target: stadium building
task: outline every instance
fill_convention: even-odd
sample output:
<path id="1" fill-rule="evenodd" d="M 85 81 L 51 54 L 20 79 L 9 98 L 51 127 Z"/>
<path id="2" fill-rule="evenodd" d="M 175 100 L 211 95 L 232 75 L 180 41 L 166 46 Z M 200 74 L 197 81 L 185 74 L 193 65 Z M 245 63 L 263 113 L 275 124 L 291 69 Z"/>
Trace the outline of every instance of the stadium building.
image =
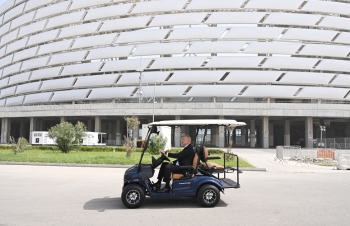
<path id="1" fill-rule="evenodd" d="M 63 121 L 75 122 L 79 120 L 86 124 L 89 131 L 104 132 L 108 134 L 108 143 L 120 145 L 126 132 L 124 116 L 137 116 L 143 125 L 152 122 L 154 114 L 155 121 L 181 119 L 232 119 L 245 122 L 248 126 L 234 130 L 232 134 L 225 128 L 212 128 L 208 146 L 225 147 L 231 135 L 234 146 L 267 148 L 279 145 L 297 145 L 313 147 L 315 138 L 345 138 L 350 136 L 350 1 L 294 0 L 74 0 L 7 0 L 0 8 L 0 92 L 1 143 L 8 143 L 9 136 L 30 138 L 31 131 L 46 131 L 52 126 Z M 184 134 L 194 134 L 192 127 L 173 129 L 172 140 L 173 146 L 180 146 L 180 137 Z M 346 146 L 346 139 L 336 144 Z M 321 132 L 320 126 L 325 126 L 326 131 Z"/>

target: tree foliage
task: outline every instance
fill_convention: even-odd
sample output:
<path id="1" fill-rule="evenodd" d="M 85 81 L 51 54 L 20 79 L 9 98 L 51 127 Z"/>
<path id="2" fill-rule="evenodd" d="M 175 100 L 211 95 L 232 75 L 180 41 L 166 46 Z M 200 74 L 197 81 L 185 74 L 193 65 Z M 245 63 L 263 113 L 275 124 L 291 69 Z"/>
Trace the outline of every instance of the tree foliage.
<path id="1" fill-rule="evenodd" d="M 158 154 L 159 150 L 164 150 L 165 147 L 167 142 L 167 137 L 165 137 L 161 134 L 152 134 L 150 138 L 150 145 L 148 147 L 148 151 L 152 154 Z"/>
<path id="2" fill-rule="evenodd" d="M 15 155 L 18 153 L 23 152 L 24 152 L 24 150 L 28 148 L 28 142 L 25 138 L 21 137 L 19 138 L 17 142 L 15 141 L 14 137 L 10 137 L 10 143 L 12 147 L 12 149 Z"/>
<path id="3" fill-rule="evenodd" d="M 131 158 L 132 154 L 134 151 L 136 147 L 136 142 L 134 142 L 134 130 L 138 129 L 138 125 L 140 124 L 139 120 L 135 117 L 125 117 L 125 119 L 127 123 L 127 134 L 128 135 L 124 136 L 125 140 L 125 144 L 124 144 L 126 151 L 126 156 L 127 158 Z M 129 136 L 129 131 L 132 131 L 131 136 Z"/>
<path id="4" fill-rule="evenodd" d="M 51 139 L 54 139 L 57 144 L 59 150 L 64 153 L 68 153 L 73 150 L 79 147 L 82 141 L 82 140 L 86 135 L 86 127 L 82 122 L 78 122 L 75 126 L 72 124 L 68 122 L 63 122 L 53 127 L 51 127 L 48 134 Z"/>

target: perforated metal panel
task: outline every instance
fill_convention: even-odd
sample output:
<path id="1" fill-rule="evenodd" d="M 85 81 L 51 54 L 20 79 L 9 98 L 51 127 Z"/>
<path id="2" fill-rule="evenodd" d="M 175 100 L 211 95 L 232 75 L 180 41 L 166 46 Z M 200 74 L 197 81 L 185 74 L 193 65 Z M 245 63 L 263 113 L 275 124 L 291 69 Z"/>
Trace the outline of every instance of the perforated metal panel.
<path id="1" fill-rule="evenodd" d="M 27 73 L 22 73 L 17 75 L 11 76 L 9 81 L 8 85 L 11 85 L 24 82 L 28 81 L 30 74 L 30 72 L 25 72 Z"/>
<path id="2" fill-rule="evenodd" d="M 349 90 L 350 89 L 341 88 L 337 88 L 319 87 L 304 87 L 297 96 L 298 98 L 302 98 L 321 99 L 343 99 Z"/>
<path id="3" fill-rule="evenodd" d="M 329 13 L 343 14 L 348 15 L 350 11 L 350 5 L 346 3 L 338 2 L 321 1 L 317 0 L 309 0 L 301 9 L 301 11 L 318 12 L 327 13 L 331 12 Z"/>
<path id="4" fill-rule="evenodd" d="M 138 2 L 135 7 L 132 11 L 133 14 L 140 13 L 154 12 L 169 11 L 181 10 L 184 7 L 187 2 L 187 0 L 179 0 L 175 1 L 171 0 L 161 0 L 159 1 L 154 1 L 142 2 Z"/>
<path id="5" fill-rule="evenodd" d="M 298 14 L 295 13 L 272 13 L 264 20 L 264 24 L 274 24 L 293 25 L 310 26 L 314 26 L 321 19 L 321 15 Z"/>
<path id="6" fill-rule="evenodd" d="M 206 28 L 190 28 L 174 29 L 172 33 L 170 35 L 168 39 L 170 40 L 197 39 L 207 39 L 220 38 L 221 35 L 225 32 L 226 28 L 220 27 L 210 27 Z"/>
<path id="7" fill-rule="evenodd" d="M 72 40 L 63 40 L 65 41 L 54 42 L 49 44 L 43 45 L 41 45 L 39 50 L 38 55 L 41 55 L 50 53 L 59 52 L 67 50 L 70 46 L 72 42 Z"/>
<path id="8" fill-rule="evenodd" d="M 10 23 L 11 25 L 11 29 L 17 28 L 17 27 L 32 21 L 34 17 L 35 13 L 35 11 L 28 13 L 21 16 L 15 19 Z"/>
<path id="9" fill-rule="evenodd" d="M 330 16 L 326 16 L 321 22 L 319 25 L 319 26 L 323 27 L 343 29 L 350 30 L 350 19 L 348 18 L 343 18 Z"/>
<path id="10" fill-rule="evenodd" d="M 21 70 L 23 71 L 26 70 L 36 68 L 42 67 L 46 66 L 49 59 L 48 55 L 47 57 L 36 58 L 34 59 L 27 60 L 23 62 Z"/>
<path id="11" fill-rule="evenodd" d="M 276 39 L 280 36 L 284 29 L 283 28 L 263 27 L 234 27 L 230 29 L 230 31 L 222 38 L 227 39 Z"/>
<path id="12" fill-rule="evenodd" d="M 23 102 L 24 96 L 18 96 L 20 97 L 7 98 L 6 102 L 6 106 L 8 106 L 21 105 Z"/>
<path id="13" fill-rule="evenodd" d="M 67 14 L 66 14 L 54 17 L 49 19 L 49 21 L 46 27 L 47 29 L 56 27 L 61 26 L 66 24 L 70 24 L 78 22 L 82 19 L 84 14 L 85 14 L 85 11 L 81 11 L 73 13 Z"/>
<path id="14" fill-rule="evenodd" d="M 3 67 L 7 65 L 11 64 L 13 56 L 12 54 L 10 55 L 9 55 L 1 59 L 0 60 L 0 67 Z"/>
<path id="15" fill-rule="evenodd" d="M 53 55 L 50 60 L 49 65 L 61 64 L 66 63 L 73 62 L 82 61 L 85 56 L 86 56 L 87 52 L 88 51 L 79 51 L 75 52 L 72 52 L 60 54 Z"/>
<path id="16" fill-rule="evenodd" d="M 210 61 L 206 64 L 205 68 L 246 68 L 244 67 L 251 68 L 255 68 L 259 66 L 260 62 L 262 62 L 264 58 L 265 57 L 212 57 Z"/>
<path id="17" fill-rule="evenodd" d="M 91 23 L 78 25 L 62 28 L 60 34 L 59 33 L 59 38 L 63 38 L 80 35 L 87 34 L 91 34 L 95 32 L 101 23 L 99 22 L 95 22 Z"/>
<path id="18" fill-rule="evenodd" d="M 9 53 L 10 53 L 14 51 L 19 49 L 24 48 L 27 42 L 27 38 L 23 38 L 23 39 L 16 41 L 8 45 L 7 46 L 6 52 Z"/>
<path id="19" fill-rule="evenodd" d="M 70 10 L 73 10 L 83 8 L 99 5 L 106 4 L 110 2 L 110 0 L 74 0 L 70 8 Z"/>
<path id="20" fill-rule="evenodd" d="M 170 73 L 168 72 L 143 72 L 142 75 L 142 80 L 143 84 L 147 86 L 150 85 L 154 85 L 157 81 L 158 85 L 159 83 L 163 83 Z M 135 85 L 139 83 L 139 81 L 140 73 L 123 73 L 117 84 L 120 85 Z"/>
<path id="21" fill-rule="evenodd" d="M 102 64 L 101 62 L 96 62 L 98 63 L 86 63 L 74 65 L 65 66 L 61 74 L 63 76 L 67 75 L 86 74 L 90 74 L 98 71 Z"/>
<path id="22" fill-rule="evenodd" d="M 118 57 L 125 57 L 129 55 L 134 47 L 133 45 L 131 46 L 123 46 L 104 48 L 100 48 L 91 50 L 89 54 L 86 59 L 88 60 L 97 59 L 115 58 Z"/>
<path id="23" fill-rule="evenodd" d="M 110 6 L 106 7 L 91 9 L 88 12 L 84 19 L 85 20 L 91 20 L 108 17 L 114 17 L 120 15 L 126 15 L 133 4 L 120 4 L 118 5 Z"/>
<path id="24" fill-rule="evenodd" d="M 25 11 L 27 11 L 31 10 L 35 8 L 37 8 L 43 5 L 48 4 L 54 1 L 52 0 L 31 0 L 26 3 Z"/>
<path id="25" fill-rule="evenodd" d="M 250 0 L 244 8 L 249 9 L 275 9 L 294 10 L 298 10 L 298 9 L 302 4 L 305 1 L 303 0 L 292 0 L 294 1 L 286 0 Z"/>
<path id="26" fill-rule="evenodd" d="M 145 44 L 139 45 L 133 54 L 135 56 L 157 55 L 174 54 L 178 54 L 183 52 L 188 44 L 187 42 L 179 42 L 175 43 L 161 43 Z"/>
<path id="27" fill-rule="evenodd" d="M 168 85 L 164 86 L 156 86 L 156 93 L 155 93 L 157 97 L 182 97 L 188 86 L 180 85 L 175 86 L 173 85 Z M 154 86 L 148 86 L 142 88 L 143 93 L 143 97 L 150 98 L 152 98 L 154 95 Z M 137 96 L 138 95 L 133 96 L 136 98 Z"/>
<path id="28" fill-rule="evenodd" d="M 1 98 L 14 95 L 16 88 L 16 86 L 11 86 L 13 87 L 6 88 L 1 90 Z"/>
<path id="29" fill-rule="evenodd" d="M 288 72 L 281 78 L 280 83 L 291 84 L 319 84 L 326 85 L 331 81 L 335 74 L 325 73 L 302 72 L 301 72 Z"/>
<path id="30" fill-rule="evenodd" d="M 187 94 L 186 96 L 193 97 L 232 97 L 237 96 L 244 87 L 243 85 L 196 85 L 192 87 L 192 88 Z"/>
<path id="31" fill-rule="evenodd" d="M 75 78 L 65 78 L 61 79 L 58 79 L 43 81 L 42 85 L 40 89 L 41 91 L 54 90 L 68 89 L 72 86 L 74 81 L 75 81 Z"/>
<path id="32" fill-rule="evenodd" d="M 350 75 L 346 74 L 339 74 L 334 80 L 331 84 L 333 85 L 342 86 L 350 86 Z"/>
<path id="33" fill-rule="evenodd" d="M 30 36 L 27 46 L 31 46 L 32 45 L 49 41 L 54 40 L 58 34 L 59 30 L 54 30 L 46 32 L 45 32 Z"/>
<path id="34" fill-rule="evenodd" d="M 227 41 L 222 41 L 218 42 L 194 42 L 186 52 L 187 53 L 238 53 L 242 47 L 246 44 L 246 42 L 242 42 L 236 41 L 237 42 Z"/>
<path id="35" fill-rule="evenodd" d="M 214 0 L 216 1 L 208 0 L 192 0 L 190 4 L 188 5 L 186 9 L 199 9 L 197 10 L 206 9 L 210 9 L 208 10 L 217 9 L 235 9 L 240 8 L 243 4 L 245 0 L 238 0 L 234 1 L 226 0 Z"/>
<path id="36" fill-rule="evenodd" d="M 8 85 L 9 78 L 7 77 L 8 78 L 4 78 L 0 80 L 0 88 L 4 87 Z"/>
<path id="37" fill-rule="evenodd" d="M 121 19 L 109 20 L 105 22 L 104 23 L 101 28 L 100 31 L 110 31 L 123 29 L 140 28 L 145 27 L 148 22 L 151 18 L 150 16 L 145 16 L 141 17 L 137 17 L 125 18 Z"/>
<path id="38" fill-rule="evenodd" d="M 335 71 L 346 72 L 350 72 L 350 64 L 348 60 L 335 60 L 325 59 L 321 61 L 321 62 L 316 68 L 319 70 Z"/>
<path id="39" fill-rule="evenodd" d="M 110 86 L 115 82 L 119 75 L 117 74 L 103 74 L 105 75 L 101 75 L 89 76 L 79 77 L 74 86 L 76 88 L 93 87 L 106 86 Z"/>
<path id="40" fill-rule="evenodd" d="M 10 66 L 4 68 L 3 73 L 3 77 L 9 75 L 13 73 L 15 73 L 19 72 L 20 68 L 22 63 L 18 63 L 14 64 Z"/>
<path id="41" fill-rule="evenodd" d="M 301 43 L 285 42 L 251 42 L 249 46 L 244 50 L 244 53 L 263 53 L 270 54 L 268 53 L 279 54 L 295 54 L 302 45 Z"/>
<path id="42" fill-rule="evenodd" d="M 336 39 L 335 41 L 341 43 L 345 43 L 350 44 L 350 33 L 346 32 L 342 32 Z"/>
<path id="43" fill-rule="evenodd" d="M 30 83 L 22 85 L 19 85 L 17 89 L 16 94 L 20 94 L 34 92 L 38 91 L 39 87 L 41 83 L 42 82 L 33 82 L 35 83 Z"/>
<path id="44" fill-rule="evenodd" d="M 54 15 L 60 13 L 61 13 L 67 10 L 70 3 L 69 1 L 65 1 L 63 2 L 62 2 L 38 9 L 36 14 L 35 19 L 38 19 L 52 15 Z"/>
<path id="45" fill-rule="evenodd" d="M 53 92 L 49 92 L 47 93 L 43 93 L 27 95 L 26 96 L 25 100 L 23 104 L 27 104 L 42 103 L 48 102 L 50 97 L 51 97 L 52 93 Z"/>
<path id="46" fill-rule="evenodd" d="M 112 88 L 101 88 L 93 89 L 88 98 L 90 100 L 99 99 L 103 99 L 122 98 L 126 98 L 130 97 L 133 92 L 135 88 L 133 87 L 114 87 Z"/>
<path id="47" fill-rule="evenodd" d="M 152 41 L 156 41 L 163 40 L 168 33 L 170 31 L 167 29 L 159 29 L 157 30 L 145 30 L 129 32 L 125 32 L 120 35 L 117 40 L 116 43 L 130 43 L 139 42 Z"/>
<path id="48" fill-rule="evenodd" d="M 24 8 L 24 5 L 26 4 L 21 4 L 17 6 L 5 13 L 4 18 L 4 22 L 6 22 L 11 19 L 19 15 L 23 12 Z"/>
<path id="49" fill-rule="evenodd" d="M 153 64 L 152 63 L 151 69 L 162 69 L 181 68 L 200 68 L 201 66 L 207 58 L 205 57 L 179 57 L 177 58 L 157 58 Z"/>
<path id="50" fill-rule="evenodd" d="M 287 86 L 257 85 L 252 85 L 248 87 L 248 88 L 242 95 L 242 97 L 260 97 L 269 98 L 267 97 L 274 98 L 293 98 L 293 95 L 297 92 L 300 87 L 296 86 Z"/>
<path id="51" fill-rule="evenodd" d="M 46 20 L 42 20 L 35 23 L 30 24 L 26 26 L 21 27 L 19 33 L 18 37 L 23 37 L 23 36 L 31 34 L 36 32 L 41 31 L 43 30 L 46 23 Z M 39 33 L 39 35 L 35 37 L 43 38 L 41 39 L 45 38 L 45 35 L 41 36 Z M 52 31 L 49 33 L 44 33 L 49 36 L 50 36 L 51 33 L 52 35 Z M 32 44 L 38 43 L 34 41 L 34 43 Z M 58 32 L 57 30 L 56 33 Z"/>
<path id="52" fill-rule="evenodd" d="M 266 14 L 267 13 L 261 12 L 215 12 L 211 14 L 211 15 L 205 23 L 210 24 L 255 24 L 260 22 Z"/>
<path id="53" fill-rule="evenodd" d="M 214 83 L 219 82 L 226 72 L 227 71 L 176 71 L 167 82 L 167 84 L 189 84 L 208 83 Z"/>
<path id="54" fill-rule="evenodd" d="M 112 44 L 112 43 L 116 36 L 116 34 L 106 34 L 104 35 L 99 35 L 87 37 L 77 38 L 74 43 L 72 47 L 72 49 L 82 48 L 92 46 L 90 47 L 96 46 Z"/>
<path id="55" fill-rule="evenodd" d="M 84 89 L 80 90 L 74 90 L 64 91 L 54 92 L 54 94 L 51 100 L 51 102 L 57 102 L 74 101 L 81 100 L 85 99 L 85 98 L 90 90 L 88 89 Z"/>
<path id="56" fill-rule="evenodd" d="M 307 44 L 300 52 L 299 54 L 304 55 L 324 56 L 342 57 L 346 57 L 350 52 L 350 46 L 341 46 L 331 45 L 311 44 Z"/>
<path id="57" fill-rule="evenodd" d="M 204 19 L 208 14 L 206 13 L 184 13 L 182 14 L 171 14 L 159 15 L 155 16 L 150 25 L 148 26 L 160 26 L 179 25 L 184 25 L 201 24 Z"/>
<path id="58" fill-rule="evenodd" d="M 290 28 L 284 35 L 281 39 L 297 40 L 301 40 L 320 41 L 329 42 L 337 35 L 336 31 L 323 30 L 311 29 L 304 29 L 294 28 Z"/>
<path id="59" fill-rule="evenodd" d="M 135 60 L 122 60 L 107 62 L 105 64 L 101 71 L 103 72 L 114 71 L 119 71 L 138 70 L 143 70 L 150 64 L 151 60 L 152 59 L 143 59 L 141 60 L 137 59 Z"/>
<path id="60" fill-rule="evenodd" d="M 267 60 L 262 66 L 262 68 L 274 68 L 293 69 L 307 69 L 311 70 L 316 64 L 319 60 L 314 58 L 309 58 L 281 57 L 271 57 L 267 59 Z"/>
<path id="61" fill-rule="evenodd" d="M 60 71 L 62 70 L 62 67 L 52 67 L 54 68 L 50 68 L 38 70 L 33 71 L 31 77 L 30 76 L 30 81 L 35 80 L 47 78 L 52 78 L 58 76 Z"/>
<path id="62" fill-rule="evenodd" d="M 245 83 L 249 84 L 256 83 L 271 83 L 276 82 L 276 81 L 282 73 L 283 72 L 277 71 L 254 71 L 238 70 L 236 71 L 231 71 L 229 75 L 221 82 L 224 83 Z"/>

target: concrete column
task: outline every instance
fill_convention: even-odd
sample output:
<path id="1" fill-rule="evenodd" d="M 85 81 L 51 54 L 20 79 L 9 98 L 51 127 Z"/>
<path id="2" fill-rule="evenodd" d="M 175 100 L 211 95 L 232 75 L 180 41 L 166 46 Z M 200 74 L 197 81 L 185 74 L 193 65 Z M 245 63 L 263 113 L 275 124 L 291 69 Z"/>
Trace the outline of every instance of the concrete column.
<path id="1" fill-rule="evenodd" d="M 87 124 L 87 131 L 88 131 L 92 132 L 93 129 L 92 124 L 92 120 L 90 119 L 88 119 Z"/>
<path id="2" fill-rule="evenodd" d="M 286 146 L 290 146 L 290 122 L 289 120 L 285 120 L 284 127 L 284 145 Z"/>
<path id="3" fill-rule="evenodd" d="M 266 116 L 265 115 L 262 119 L 262 140 L 263 148 L 269 148 L 269 118 Z"/>
<path id="4" fill-rule="evenodd" d="M 219 126 L 218 130 L 219 134 L 218 133 L 219 137 L 218 141 L 219 148 L 224 148 L 225 146 L 225 127 L 223 126 Z M 220 121 L 221 120 L 224 120 L 224 116 L 219 116 Z"/>
<path id="5" fill-rule="evenodd" d="M 26 122 L 22 121 L 20 123 L 20 137 L 24 137 L 25 135 L 25 123 Z"/>
<path id="6" fill-rule="evenodd" d="M 255 127 L 255 120 L 251 120 L 250 127 L 250 147 L 255 147 L 256 138 L 255 133 L 256 132 Z"/>
<path id="7" fill-rule="evenodd" d="M 60 117 L 60 123 L 62 123 L 66 121 L 66 117 Z"/>
<path id="8" fill-rule="evenodd" d="M 175 139 L 175 147 L 181 147 L 181 135 L 180 128 L 175 128 L 174 141 Z M 181 117 L 177 115 L 175 116 L 175 120 L 180 120 Z"/>
<path id="9" fill-rule="evenodd" d="M 121 121 L 122 120 L 118 119 L 116 121 L 116 145 L 122 145 L 121 140 L 122 142 L 122 134 Z"/>
<path id="10" fill-rule="evenodd" d="M 10 132 L 11 126 L 11 119 L 9 118 L 2 118 L 1 131 L 1 142 L 2 144 L 6 144 L 9 143 Z"/>
<path id="11" fill-rule="evenodd" d="M 305 147 L 312 148 L 313 146 L 313 119 L 312 117 L 308 117 L 306 118 L 305 119 Z"/>
<path id="12" fill-rule="evenodd" d="M 245 126 L 242 126 L 241 129 L 241 140 L 242 138 L 241 142 L 242 146 L 245 146 L 246 144 L 246 130 Z"/>
<path id="13" fill-rule="evenodd" d="M 211 130 L 211 134 L 212 144 L 216 147 L 220 146 L 219 145 L 219 132 L 218 128 L 212 128 Z"/>
<path id="14" fill-rule="evenodd" d="M 101 132 L 101 117 L 99 116 L 95 116 L 95 130 L 93 131 L 97 132 Z"/>
<path id="15" fill-rule="evenodd" d="M 273 127 L 273 123 L 269 123 L 269 146 L 273 146 L 274 144 L 274 134 Z"/>
<path id="16" fill-rule="evenodd" d="M 35 131 L 36 131 L 37 119 L 35 118 L 30 118 L 30 124 L 29 139 L 29 144 L 32 144 L 32 132 Z"/>

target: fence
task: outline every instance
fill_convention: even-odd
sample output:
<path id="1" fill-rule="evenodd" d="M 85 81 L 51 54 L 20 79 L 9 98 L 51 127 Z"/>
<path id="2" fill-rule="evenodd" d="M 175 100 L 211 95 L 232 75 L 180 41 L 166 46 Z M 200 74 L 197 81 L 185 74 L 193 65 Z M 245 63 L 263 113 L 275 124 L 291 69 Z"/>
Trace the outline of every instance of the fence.
<path id="1" fill-rule="evenodd" d="M 350 138 L 348 137 L 342 137 L 340 138 L 320 138 L 314 139 L 313 143 L 313 147 L 316 148 L 321 148 L 340 149 L 350 149 Z"/>

